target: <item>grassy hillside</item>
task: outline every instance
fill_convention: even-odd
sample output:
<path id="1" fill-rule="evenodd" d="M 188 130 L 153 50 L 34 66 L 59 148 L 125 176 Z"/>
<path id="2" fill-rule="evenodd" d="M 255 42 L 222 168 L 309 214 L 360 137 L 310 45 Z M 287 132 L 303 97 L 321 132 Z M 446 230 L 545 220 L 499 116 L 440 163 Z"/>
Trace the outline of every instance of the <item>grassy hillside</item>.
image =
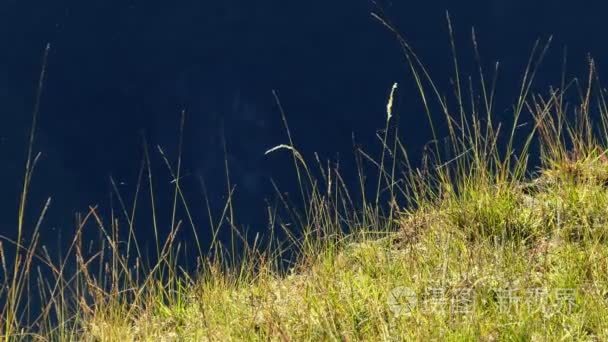
<path id="1" fill-rule="evenodd" d="M 421 162 L 411 162 L 394 121 L 394 101 L 400 89 L 395 84 L 388 97 L 385 130 L 379 135 L 382 151 L 377 157 L 358 151 L 360 184 L 345 185 L 336 167 L 318 162 L 313 167 L 290 140 L 268 152 L 292 154 L 305 206 L 297 209 L 278 193 L 288 215 L 284 220 L 270 213 L 269 239 L 246 239 L 234 224 L 230 195 L 220 219 L 211 220 L 213 244 L 209 251 L 198 251 L 199 274 L 190 277 L 175 263 L 183 248 L 175 238 L 179 230 L 199 229 L 190 219 L 190 208 L 183 198 L 179 178 L 180 166 L 165 160 L 175 180 L 173 233 L 157 240 L 158 261 L 148 261 L 140 251 L 133 216 L 138 202 L 122 203 L 116 218 L 102 218 L 95 207 L 81 217 L 72 245 L 63 260 L 54 260 L 38 245 L 37 232 L 44 224 L 27 227 L 23 220 L 29 186 L 36 160 L 33 153 L 29 154 L 17 238 L 8 242 L 21 248 L 11 256 L 0 246 L 3 274 L 0 301 L 0 334 L 6 340 L 165 341 L 244 340 L 573 340 L 608 340 L 608 181 L 608 107 L 592 61 L 585 82 L 566 80 L 543 95 L 531 92 L 533 80 L 546 46 L 537 45 L 523 74 L 520 92 L 507 123 L 494 122 L 495 73 L 487 74 L 480 68 L 476 75 L 460 75 L 455 56 L 454 98 L 445 97 L 406 42 L 398 37 L 431 126 L 439 111 L 447 124 L 446 136 L 434 128 L 427 154 Z M 155 202 L 149 159 L 146 154 L 137 200 Z M 104 245 L 96 252 L 85 251 L 81 231 L 93 224 L 104 236 Z M 25 315 L 29 296 L 39 294 L 44 304 L 39 315 Z M 234 239 L 226 244 L 215 239 L 221 229 L 229 229 Z M 37 276 L 35 264 L 48 269 L 51 276 Z M 128 241 L 118 239 L 118 228 L 128 230 Z M 541 161 L 537 168 L 528 162 L 531 154 Z M 26 238 L 24 231 L 35 232 Z"/>

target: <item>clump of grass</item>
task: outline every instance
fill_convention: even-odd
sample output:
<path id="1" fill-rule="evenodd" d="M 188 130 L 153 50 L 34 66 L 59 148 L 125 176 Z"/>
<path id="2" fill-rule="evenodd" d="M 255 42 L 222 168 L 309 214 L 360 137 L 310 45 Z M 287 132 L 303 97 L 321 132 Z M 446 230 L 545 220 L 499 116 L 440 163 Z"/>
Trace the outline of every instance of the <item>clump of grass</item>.
<path id="1" fill-rule="evenodd" d="M 542 234 L 545 227 L 533 208 L 523 205 L 524 199 L 521 193 L 512 188 L 502 188 L 498 186 L 483 186 L 471 187 L 463 194 L 445 203 L 443 209 L 448 219 L 448 224 L 456 228 L 467 236 L 469 240 L 482 239 L 487 239 L 491 241 L 513 241 L 522 242 Z"/>
<path id="2" fill-rule="evenodd" d="M 0 293 L 2 331 L 4 340 L 21 339 L 107 341 L 172 340 L 430 340 L 508 340 L 607 339 L 608 249 L 606 238 L 608 223 L 604 217 L 608 208 L 607 109 L 592 62 L 587 87 L 576 105 L 568 106 L 570 84 L 551 90 L 546 98 L 532 93 L 532 83 L 546 49 L 537 43 L 525 71 L 509 128 L 494 122 L 495 80 L 489 80 L 482 68 L 464 84 L 453 38 L 455 108 L 451 108 L 415 52 L 387 21 L 376 17 L 397 36 L 432 127 L 434 143 L 418 168 L 409 160 L 406 147 L 393 123 L 396 85 L 390 90 L 385 128 L 379 136 L 382 149 L 379 159 L 357 150 L 360 179 L 357 194 L 344 182 L 336 165 L 318 163 L 314 170 L 296 148 L 282 107 L 277 99 L 289 140 L 267 153 L 290 152 L 300 187 L 301 210 L 278 191 L 277 195 L 288 220 L 269 210 L 269 239 L 250 239 L 236 226 L 232 204 L 232 185 L 228 182 L 229 195 L 220 218 L 210 215 L 212 245 L 207 254 L 197 242 L 198 271 L 193 275 L 181 269 L 177 261 L 184 250 L 176 236 L 189 227 L 197 240 L 201 231 L 193 220 L 179 181 L 181 157 L 174 163 L 159 149 L 175 185 L 169 235 L 160 236 L 155 208 L 160 200 L 155 194 L 147 144 L 133 204 L 126 205 L 115 186 L 121 214 L 104 220 L 95 206 L 78 220 L 74 240 L 62 261 L 56 262 L 34 243 L 22 247 L 23 218 L 28 185 L 32 175 L 29 156 L 20 219 L 17 254 Z M 145 258 L 138 243 L 134 220 L 142 190 L 147 188 L 152 210 L 157 257 L 153 261 Z M 40 274 L 38 287 L 43 304 L 41 312 L 33 321 L 22 317 L 27 305 L 29 272 L 37 262 L 50 270 L 51 277 Z M 97 251 L 89 251 L 82 239 L 82 229 L 93 226 L 99 230 L 102 242 Z M 431 119 L 438 117 L 431 108 L 439 108 L 447 124 L 447 139 L 441 140 Z M 533 124 L 523 138 L 517 129 L 526 116 Z M 533 173 L 527 156 L 538 153 L 542 162 Z M 226 243 L 218 239 L 220 229 L 229 229 L 232 238 Z M 442 154 L 437 142 L 448 141 L 448 151 Z M 124 225 L 128 230 L 126 243 L 118 232 Z M 473 35 L 474 52 L 481 66 L 477 43 Z M 377 171 L 376 179 L 364 176 L 370 169 Z M 599 126 L 590 122 L 595 113 L 599 113 Z M 539 150 L 532 149 L 534 140 L 539 142 Z M 71 262 L 77 269 L 68 271 Z"/>

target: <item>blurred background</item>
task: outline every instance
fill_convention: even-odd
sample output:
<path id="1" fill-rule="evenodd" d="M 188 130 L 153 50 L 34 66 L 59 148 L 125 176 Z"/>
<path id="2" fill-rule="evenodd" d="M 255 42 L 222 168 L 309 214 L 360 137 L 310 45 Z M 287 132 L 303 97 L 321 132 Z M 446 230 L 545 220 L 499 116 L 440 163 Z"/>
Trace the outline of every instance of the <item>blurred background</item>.
<path id="1" fill-rule="evenodd" d="M 396 38 L 370 14 L 376 11 L 391 20 L 425 62 L 443 93 L 450 95 L 452 70 L 446 10 L 452 18 L 457 47 L 465 74 L 475 72 L 470 29 L 476 29 L 484 66 L 490 70 L 496 61 L 501 61 L 496 115 L 508 121 L 510 106 L 518 95 L 518 86 L 535 40 L 555 37 L 534 88 L 542 92 L 560 81 L 565 47 L 568 52 L 567 75 L 586 76 L 589 54 L 598 60 L 600 76 L 608 51 L 604 35 L 604 14 L 608 8 L 604 1 L 487 0 L 483 1 L 351 1 L 203 0 L 161 1 L 147 0 L 33 1 L 1 0 L 0 9 L 0 235 L 14 236 L 30 124 L 44 47 L 49 42 L 51 46 L 35 150 L 41 152 L 29 208 L 30 227 L 48 195 L 54 198 L 42 233 L 46 242 L 64 244 L 74 231 L 74 215 L 96 204 L 107 213 L 112 205 L 110 180 L 112 176 L 128 204 L 132 201 L 142 158 L 142 136 L 146 137 L 151 152 L 159 206 L 170 209 L 172 179 L 156 147 L 160 145 L 173 163 L 176 159 L 181 111 L 186 111 L 183 158 L 182 185 L 202 230 L 208 231 L 205 205 L 200 179 L 204 179 L 213 211 L 222 210 L 227 193 L 224 160 L 228 161 L 238 223 L 258 232 L 266 232 L 267 206 L 277 202 L 271 179 L 285 192 L 297 193 L 297 182 L 289 153 L 263 154 L 270 148 L 288 141 L 272 91 L 276 91 L 284 107 L 296 146 L 312 164 L 315 151 L 323 159 L 339 160 L 344 177 L 355 186 L 356 176 L 352 141 L 372 151 L 378 147 L 376 132 L 384 127 L 387 96 L 394 81 L 400 83 L 396 104 L 402 137 L 415 159 L 431 135 L 406 63 Z M 143 218 L 138 228 L 147 237 L 150 223 Z M 168 212 L 161 210 L 161 225 L 168 229 Z"/>

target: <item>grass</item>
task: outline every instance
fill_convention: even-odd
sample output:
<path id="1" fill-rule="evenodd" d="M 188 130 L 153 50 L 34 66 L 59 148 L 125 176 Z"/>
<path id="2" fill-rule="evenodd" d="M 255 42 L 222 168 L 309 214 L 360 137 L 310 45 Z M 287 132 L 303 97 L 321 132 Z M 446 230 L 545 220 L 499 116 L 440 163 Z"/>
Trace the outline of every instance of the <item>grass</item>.
<path id="1" fill-rule="evenodd" d="M 279 192 L 280 208 L 270 208 L 268 238 L 250 238 L 234 224 L 233 187 L 228 181 L 228 199 L 219 218 L 209 213 L 212 247 L 206 252 L 197 244 L 198 271 L 194 275 L 183 270 L 177 260 L 185 251 L 177 236 L 179 231 L 203 232 L 193 220 L 179 180 L 181 157 L 174 163 L 160 150 L 176 186 L 172 199 L 171 234 L 161 237 L 154 219 L 157 259 L 144 258 L 138 239 L 134 218 L 140 201 L 149 201 L 155 219 L 157 203 L 147 147 L 133 203 L 125 203 L 117 192 L 121 207 L 109 218 L 103 218 L 95 206 L 78 220 L 73 242 L 60 262 L 50 257 L 37 238 L 48 203 L 29 237 L 24 237 L 27 196 L 36 160 L 33 154 L 34 132 L 31 137 L 16 240 L 3 239 L 16 248 L 15 253 L 0 245 L 3 277 L 0 292 L 0 335 L 5 340 L 153 341 L 256 340 L 608 340 L 608 219 L 608 107 L 592 60 L 586 84 L 564 81 L 544 95 L 533 93 L 533 80 L 547 47 L 537 42 L 524 73 L 519 94 L 509 123 L 494 123 L 496 74 L 490 80 L 482 68 L 466 79 L 460 73 L 453 39 L 455 101 L 446 100 L 413 50 L 388 22 L 376 17 L 397 36 L 431 125 L 433 142 L 444 141 L 431 119 L 444 113 L 448 151 L 443 152 L 435 142 L 418 167 L 411 162 L 396 125 L 393 107 L 399 89 L 396 84 L 389 93 L 385 128 L 379 135 L 382 151 L 378 159 L 357 150 L 360 180 L 357 187 L 348 187 L 333 164 L 311 166 L 295 146 L 278 99 L 289 141 L 267 153 L 291 153 L 300 187 L 301 210 Z M 84 227 L 96 226 L 102 237 L 98 250 L 88 250 L 81 236 Z M 37 291 L 43 305 L 39 313 L 32 313 L 29 300 Z M 225 228 L 232 238 L 226 243 L 218 237 Z M 539 166 L 529 164 L 529 155 L 539 155 Z M 527 119 L 530 123 L 523 135 L 519 126 Z M 126 225 L 127 241 L 118 233 Z M 473 35 L 474 54 L 480 58 Z M 373 170 L 378 177 L 366 177 Z"/>

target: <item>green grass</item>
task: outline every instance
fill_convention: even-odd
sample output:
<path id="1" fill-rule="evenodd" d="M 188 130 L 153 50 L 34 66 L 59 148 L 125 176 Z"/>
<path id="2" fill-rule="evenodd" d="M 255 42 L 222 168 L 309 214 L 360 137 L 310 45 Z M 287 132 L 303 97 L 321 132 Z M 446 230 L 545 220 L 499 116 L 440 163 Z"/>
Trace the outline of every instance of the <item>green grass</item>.
<path id="1" fill-rule="evenodd" d="M 289 141 L 267 152 L 291 154 L 300 188 L 296 206 L 278 192 L 284 219 L 270 209 L 268 239 L 246 238 L 236 225 L 231 182 L 224 211 L 218 217 L 210 213 L 212 248 L 205 252 L 197 244 L 199 271 L 195 277 L 183 272 L 175 260 L 185 249 L 174 236 L 183 229 L 202 234 L 205 226 L 194 223 L 178 180 L 170 204 L 173 209 L 170 236 L 158 236 L 157 219 L 153 219 L 158 261 L 146 260 L 137 241 L 137 232 L 148 227 L 136 227 L 133 218 L 141 201 L 148 201 L 154 209 L 161 201 L 156 197 L 147 149 L 133 203 L 121 202 L 115 218 L 102 218 L 95 207 L 80 218 L 72 245 L 60 262 L 52 259 L 36 239 L 43 224 L 35 224 L 33 236 L 23 237 L 27 195 L 36 160 L 30 149 L 19 216 L 19 237 L 8 242 L 20 247 L 13 257 L 0 246 L 3 274 L 0 301 L 0 335 L 6 340 L 153 341 L 298 340 L 608 340 L 608 218 L 608 107 L 592 61 L 587 85 L 574 80 L 544 94 L 533 93 L 533 80 L 547 47 L 537 44 L 525 69 L 518 98 L 508 124 L 494 123 L 495 81 L 482 70 L 466 79 L 460 74 L 453 39 L 455 99 L 447 101 L 407 42 L 397 35 L 429 120 L 443 113 L 447 128 L 447 152 L 434 143 L 420 164 L 411 163 L 395 122 L 394 100 L 400 93 L 396 85 L 390 90 L 384 131 L 379 135 L 382 151 L 377 160 L 361 150 L 356 153 L 360 184 L 345 185 L 337 167 L 319 162 L 313 168 L 295 146 L 280 105 Z M 97 252 L 86 251 L 81 230 L 93 226 L 99 230 L 104 242 Z M 45 304 L 36 319 L 25 318 L 29 297 L 37 293 Z M 179 180 L 181 158 L 174 163 L 161 151 L 171 176 Z M 222 229 L 229 230 L 233 239 L 223 244 L 217 237 Z M 541 165 L 534 169 L 528 164 L 529 154 L 539 155 Z M 118 229 L 128 229 L 128 241 L 119 240 Z M 442 134 L 430 121 L 435 142 Z M 39 267 L 50 270 L 50 277 L 34 271 Z M 518 127 L 527 120 L 525 135 Z M 475 56 L 480 57 L 474 40 Z"/>

